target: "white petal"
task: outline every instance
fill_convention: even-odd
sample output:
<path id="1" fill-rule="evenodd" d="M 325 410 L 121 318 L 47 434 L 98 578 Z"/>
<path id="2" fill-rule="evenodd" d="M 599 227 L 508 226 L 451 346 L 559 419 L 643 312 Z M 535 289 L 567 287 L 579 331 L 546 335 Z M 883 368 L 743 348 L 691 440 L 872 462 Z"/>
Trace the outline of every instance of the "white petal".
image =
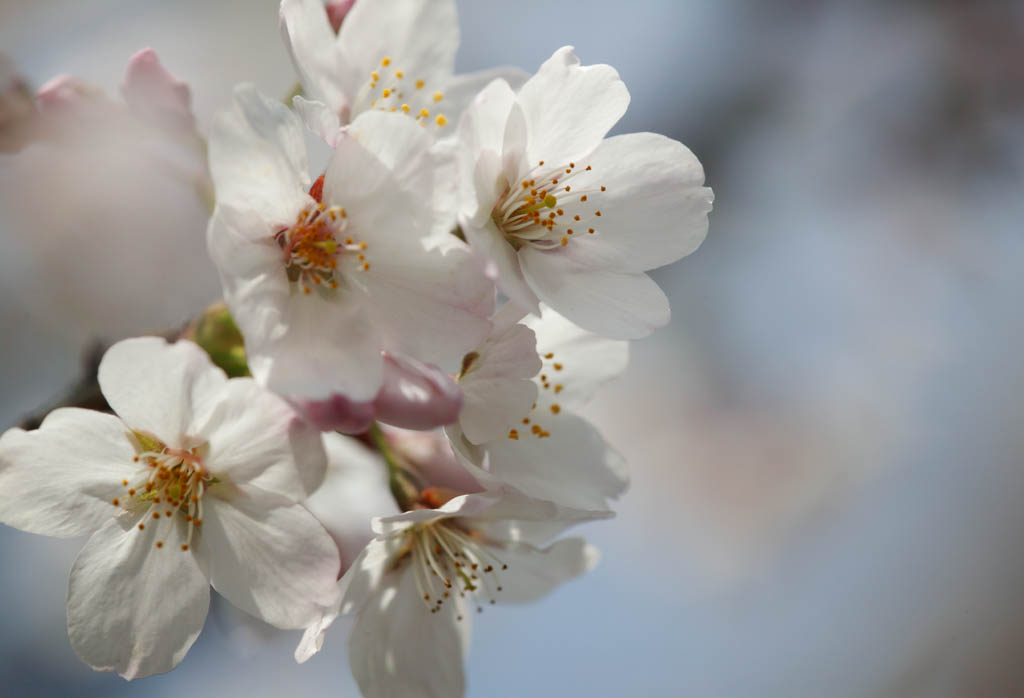
<path id="1" fill-rule="evenodd" d="M 665 136 L 649 133 L 634 133 L 606 139 L 584 162 L 592 169 L 581 171 L 571 185 L 578 191 L 590 191 L 587 215 L 593 210 L 601 210 L 601 216 L 590 220 L 597 233 L 574 240 L 563 251 L 580 264 L 616 271 L 637 272 L 669 264 L 694 251 L 705 238 L 713 199 L 712 190 L 703 186 L 704 174 L 701 164 L 686 146 Z"/>
<path id="2" fill-rule="evenodd" d="M 213 476 L 238 485 L 244 484 L 287 497 L 297 502 L 305 499 L 321 485 L 326 471 L 326 457 L 319 432 L 302 418 L 286 401 L 256 384 L 251 378 L 236 378 L 224 385 L 214 408 L 208 415 L 203 431 L 210 445 L 206 461 Z"/>
<path id="3" fill-rule="evenodd" d="M 471 184 L 477 161 L 482 153 L 487 152 L 498 154 L 502 152 L 504 133 L 509 114 L 515 103 L 515 93 L 506 81 L 498 79 L 487 85 L 474 98 L 459 121 L 458 132 L 459 147 L 458 154 L 460 177 L 465 185 Z M 475 196 L 483 193 L 464 189 L 466 200 L 460 210 L 471 216 L 475 215 L 476 203 L 486 208 L 488 213 L 497 199 L 497 195 L 491 200 L 485 199 L 477 200 Z"/>
<path id="4" fill-rule="evenodd" d="M 416 259 L 389 259 L 377 265 L 375 274 L 371 269 L 364 282 L 370 294 L 386 347 L 396 353 L 405 354 L 429 363 L 444 365 L 461 356 L 480 342 L 490 331 L 489 315 L 493 307 L 493 288 L 481 272 L 466 249 L 450 249 L 443 253 L 421 251 Z"/>
<path id="5" fill-rule="evenodd" d="M 322 0 L 282 0 L 280 7 L 280 21 L 282 36 L 296 70 L 299 74 L 306 94 L 311 98 L 325 103 L 333 113 L 338 114 L 349 104 L 339 75 L 342 61 L 337 44 L 337 38 L 330 24 Z"/>
<path id="6" fill-rule="evenodd" d="M 411 119 L 400 114 L 375 111 L 361 113 L 345 131 L 354 138 L 379 162 L 384 165 L 399 186 L 415 195 L 428 199 L 432 195 L 431 164 L 425 160 L 434 141 L 424 128 Z"/>
<path id="7" fill-rule="evenodd" d="M 325 527 L 340 548 L 342 570 L 346 570 L 374 536 L 369 523 L 373 517 L 399 513 L 388 488 L 387 465 L 377 451 L 371 451 L 358 440 L 335 434 L 325 434 L 323 439 L 328 455 L 327 474 L 323 484 L 304 504 Z"/>
<path id="8" fill-rule="evenodd" d="M 469 618 L 455 619 L 465 613 L 456 596 L 437 613 L 432 614 L 417 589 L 412 569 L 407 565 L 401 569 L 386 576 L 378 591 L 361 610 L 352 631 L 349 649 L 350 666 L 364 698 L 450 698 L 462 696 L 465 690 L 463 657 L 468 641 Z"/>
<path id="9" fill-rule="evenodd" d="M 209 144 L 209 160 L 218 203 L 255 211 L 269 224 L 290 225 L 299 211 L 310 200 L 306 193 L 310 186 L 306 149 L 302 126 L 298 116 L 281 103 L 264 97 L 252 85 L 244 84 L 235 88 L 233 107 L 217 114 Z"/>
<path id="10" fill-rule="evenodd" d="M 544 549 L 538 549 L 526 544 L 514 544 L 494 549 L 494 554 L 508 567 L 501 572 L 502 591 L 496 596 L 497 600 L 505 602 L 528 602 L 538 600 L 563 583 L 593 568 L 599 560 L 599 553 L 595 547 L 587 544 L 582 538 L 568 538 L 557 542 Z"/>
<path id="11" fill-rule="evenodd" d="M 537 388 L 531 379 L 541 369 L 541 361 L 537 354 L 536 338 L 532 330 L 521 324 L 515 324 L 500 334 L 488 338 L 477 350 L 478 355 L 468 371 L 461 376 L 459 383 L 464 395 L 463 409 L 459 417 L 459 424 L 468 439 L 477 444 L 507 435 L 510 426 L 520 420 L 537 398 Z"/>
<path id="12" fill-rule="evenodd" d="M 10 429 L 0 437 L 0 522 L 28 532 L 59 537 L 72 537 L 92 532 L 114 517 L 118 510 L 111 502 L 126 492 L 121 481 L 136 471 L 132 459 L 135 453 L 126 435 L 126 426 L 112 415 L 76 408 L 62 408 L 49 413 L 38 430 L 26 432 L 20 429 Z"/>
<path id="13" fill-rule="evenodd" d="M 497 285 L 508 299 L 526 311 L 539 312 L 539 302 L 537 296 L 527 282 L 522 269 L 519 256 L 488 216 L 482 228 L 464 224 L 463 231 L 474 252 L 494 265 Z"/>
<path id="14" fill-rule="evenodd" d="M 504 66 L 455 76 L 449 80 L 443 91 L 444 96 L 443 105 L 445 114 L 451 123 L 459 123 L 462 117 L 482 92 L 496 81 L 504 83 L 511 94 L 511 99 L 515 100 L 513 90 L 518 90 L 530 76 L 520 68 Z"/>
<path id="15" fill-rule="evenodd" d="M 93 535 L 77 558 L 70 574 L 67 605 L 69 637 L 73 648 L 80 658 L 96 670 L 115 671 L 129 679 L 170 671 L 181 661 L 197 637 L 204 623 L 209 603 L 209 585 L 191 553 L 182 551 L 182 520 L 177 516 L 171 527 L 154 524 L 141 531 L 133 527 L 125 531 L 117 521 L 111 521 Z M 161 548 L 154 547 L 158 539 L 163 543 Z"/>
<path id="16" fill-rule="evenodd" d="M 324 103 L 319 101 L 305 99 L 301 96 L 295 96 L 293 100 L 293 107 L 305 123 L 308 129 L 323 140 L 327 145 L 334 147 L 340 137 L 341 124 L 337 111 L 333 110 Z"/>
<path id="17" fill-rule="evenodd" d="M 305 628 L 320 620 L 322 609 L 336 603 L 338 596 L 337 579 L 339 564 L 337 547 L 317 520 L 301 505 L 279 506 L 281 499 L 249 489 L 219 497 L 216 484 L 204 499 L 205 512 L 200 536 L 194 546 L 199 561 L 214 588 L 237 607 L 279 628 Z"/>
<path id="18" fill-rule="evenodd" d="M 615 70 L 607 65 L 581 66 L 571 47 L 563 47 L 542 65 L 537 73 L 522 86 L 518 100 L 525 113 L 530 135 L 529 152 L 530 165 L 535 167 L 540 160 L 559 165 L 579 159 L 596 148 L 609 130 L 624 114 L 629 103 L 629 93 Z"/>
<path id="19" fill-rule="evenodd" d="M 381 85 L 377 89 L 384 87 L 398 87 L 404 90 L 410 103 L 417 92 L 428 94 L 443 89 L 453 71 L 455 54 L 459 40 L 455 3 L 451 0 L 390 0 L 386 2 L 358 2 L 346 16 L 339 33 L 339 43 L 343 55 L 344 83 L 351 94 L 369 84 L 371 71 L 383 71 L 382 60 L 389 58 L 389 69 L 404 71 L 404 82 Z M 417 91 L 412 83 L 418 79 L 426 81 L 425 87 Z M 370 106 L 353 105 L 358 112 Z"/>
<path id="20" fill-rule="evenodd" d="M 666 325 L 670 318 L 668 299 L 658 286 L 644 273 L 621 273 L 601 270 L 576 264 L 559 250 L 541 251 L 525 246 L 519 253 L 524 275 L 539 299 L 582 328 L 613 339 L 633 339 L 647 336 L 656 328 Z"/>
<path id="21" fill-rule="evenodd" d="M 500 438 L 476 448 L 465 441 L 453 443 L 459 453 L 501 481 L 532 497 L 579 509 L 601 511 L 608 509 L 607 500 L 618 496 L 626 489 L 628 482 L 622 457 L 608 446 L 595 428 L 580 417 L 566 413 L 542 415 L 530 413 L 532 425 L 540 426 L 549 436 L 542 438 L 525 426 L 518 431 L 519 439 Z"/>
<path id="22" fill-rule="evenodd" d="M 537 351 L 544 359 L 544 371 L 549 387 L 541 392 L 545 405 L 556 402 L 561 408 L 576 411 L 592 398 L 599 388 L 625 371 L 629 358 L 629 346 L 627 341 L 608 339 L 582 329 L 549 308 L 543 307 L 541 317 L 530 316 L 523 322 L 535 331 L 537 338 Z"/>
<path id="23" fill-rule="evenodd" d="M 168 445 L 181 448 L 196 445 L 193 441 L 200 436 L 196 419 L 216 397 L 228 378 L 222 371 L 213 365 L 206 353 L 193 342 L 183 340 L 171 345 L 160 337 L 143 337 L 124 340 L 109 348 L 101 361 L 98 372 L 98 382 L 110 406 L 130 429 L 148 432 Z"/>
<path id="24" fill-rule="evenodd" d="M 335 393 L 343 394 L 353 401 L 371 400 L 381 386 L 381 339 L 368 314 L 358 299 L 324 299 L 315 294 L 292 293 L 285 301 L 281 327 L 269 341 L 255 336 L 250 350 L 249 334 L 245 334 L 250 367 L 255 378 L 276 392 L 293 397 L 324 399 Z M 345 289 L 343 293 L 359 294 L 359 290 Z M 245 333 L 245 325 L 239 318 L 239 323 Z"/>

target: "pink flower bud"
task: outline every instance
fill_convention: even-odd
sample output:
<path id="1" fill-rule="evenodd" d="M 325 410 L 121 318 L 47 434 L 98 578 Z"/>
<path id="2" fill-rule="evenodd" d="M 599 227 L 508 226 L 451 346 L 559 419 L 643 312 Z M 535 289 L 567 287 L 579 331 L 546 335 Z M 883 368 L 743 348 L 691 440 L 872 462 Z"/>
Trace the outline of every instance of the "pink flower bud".
<path id="1" fill-rule="evenodd" d="M 388 424 L 408 429 L 425 430 L 455 422 L 463 403 L 463 395 L 457 384 L 447 373 L 436 367 L 409 358 L 398 358 L 384 351 L 383 356 L 383 384 L 373 404 L 377 415 L 377 419 Z"/>
<path id="2" fill-rule="evenodd" d="M 336 394 L 324 400 L 295 400 L 294 404 L 303 411 L 309 420 L 322 431 L 337 431 L 349 434 L 358 434 L 367 431 L 374 420 L 375 414 L 373 402 L 354 402 L 342 395 Z"/>
<path id="3" fill-rule="evenodd" d="M 131 108 L 159 122 L 185 129 L 194 129 L 194 117 L 191 110 L 191 94 L 188 86 L 170 74 L 161 64 L 155 52 L 150 47 L 139 51 L 130 58 L 121 87 L 121 91 L 125 101 Z"/>
<path id="4" fill-rule="evenodd" d="M 326 4 L 326 10 L 331 25 L 335 33 L 339 31 L 345 17 L 355 3 L 355 0 L 329 0 Z"/>

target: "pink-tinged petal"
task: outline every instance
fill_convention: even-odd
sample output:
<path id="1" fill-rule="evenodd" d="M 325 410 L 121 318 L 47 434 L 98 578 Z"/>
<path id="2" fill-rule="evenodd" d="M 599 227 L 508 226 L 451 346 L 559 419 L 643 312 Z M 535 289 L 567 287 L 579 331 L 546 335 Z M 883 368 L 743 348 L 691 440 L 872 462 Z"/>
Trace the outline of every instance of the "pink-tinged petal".
<path id="1" fill-rule="evenodd" d="M 595 149 L 610 129 L 624 114 L 629 103 L 629 93 L 615 70 L 607 65 L 582 66 L 570 46 L 557 50 L 523 86 L 517 99 L 525 114 L 530 136 L 529 151 L 530 166 L 536 166 L 540 160 L 557 165 L 580 159 Z"/>
<path id="2" fill-rule="evenodd" d="M 340 131 L 341 126 L 340 119 L 337 113 L 322 102 L 308 100 L 296 95 L 293 99 L 293 106 L 310 131 L 319 137 L 330 147 L 335 147 L 341 136 Z"/>
<path id="3" fill-rule="evenodd" d="M 319 429 L 324 432 L 336 431 L 348 434 L 359 434 L 365 432 L 372 424 L 376 416 L 376 410 L 373 401 L 355 402 L 340 394 L 335 394 L 321 400 L 306 400 L 298 399 L 294 401 L 307 417 Z"/>
<path id="4" fill-rule="evenodd" d="M 72 537 L 93 532 L 116 515 L 119 509 L 112 502 L 125 495 L 122 479 L 133 476 L 137 469 L 132 461 L 135 452 L 126 435 L 126 427 L 118 418 L 108 414 L 75 408 L 62 408 L 49 413 L 38 430 L 28 432 L 13 428 L 0 436 L 0 522 L 31 533 L 61 537 Z"/>
<path id="5" fill-rule="evenodd" d="M 191 107 L 191 94 L 188 86 L 170 74 L 161 64 L 155 52 L 149 47 L 136 53 L 130 58 L 124 79 L 121 86 L 121 91 L 127 104 L 140 112 L 158 120 L 168 122 L 181 129 L 194 129 L 195 121 Z"/>
<path id="6" fill-rule="evenodd" d="M 432 613 L 417 588 L 413 571 L 407 566 L 386 576 L 380 586 L 359 613 L 349 641 L 349 658 L 354 676 L 365 698 L 391 698 L 398 696 L 413 698 L 449 698 L 463 696 L 465 689 L 463 658 L 469 642 L 469 616 L 457 594 L 436 613 Z"/>
<path id="7" fill-rule="evenodd" d="M 586 543 L 582 538 L 568 538 L 557 542 L 546 548 L 540 549 L 524 544 L 511 544 L 494 550 L 494 554 L 508 568 L 503 570 L 501 578 L 503 589 L 497 598 L 504 602 L 531 602 L 540 599 L 562 584 L 592 569 L 598 562 L 600 555 L 595 547 Z"/>
<path id="8" fill-rule="evenodd" d="M 299 211 L 311 201 L 307 193 L 311 184 L 303 129 L 299 117 L 279 101 L 271 100 L 260 94 L 252 84 L 245 84 L 235 87 L 233 107 L 219 113 L 215 120 L 209 143 L 209 161 L 218 203 L 255 211 L 268 225 L 291 225 Z"/>
<path id="9" fill-rule="evenodd" d="M 99 88 L 73 76 L 67 75 L 58 75 L 46 82 L 38 91 L 36 95 L 36 101 L 40 110 L 44 115 L 51 114 L 70 115 L 75 110 L 84 106 L 92 106 L 98 103 L 112 104 Z"/>
<path id="10" fill-rule="evenodd" d="M 344 83 L 340 78 L 343 65 L 341 54 L 338 48 L 335 30 L 331 26 L 327 10 L 321 0 L 282 0 L 280 7 L 280 25 L 283 39 L 294 66 L 299 75 L 305 92 L 308 97 L 324 103 L 337 115 L 347 110 L 348 104 Z"/>
<path id="11" fill-rule="evenodd" d="M 181 549 L 185 541 L 182 518 L 177 517 L 170 527 L 153 525 L 142 530 L 132 527 L 126 530 L 113 519 L 90 538 L 76 560 L 70 574 L 67 605 L 69 638 L 76 654 L 96 671 L 115 671 L 127 680 L 170 671 L 182 660 L 201 631 L 209 606 L 209 584 L 192 554 Z"/>
<path id="12" fill-rule="evenodd" d="M 327 474 L 323 484 L 303 505 L 322 523 L 339 548 L 342 572 L 346 571 L 363 549 L 375 537 L 369 524 L 373 517 L 398 513 L 397 506 L 389 491 L 387 466 L 380 454 L 370 450 L 357 440 L 336 434 L 325 434 L 323 438 L 328 456 Z"/>
<path id="13" fill-rule="evenodd" d="M 654 329 L 666 325 L 670 319 L 669 301 L 659 287 L 644 273 L 621 273 L 596 269 L 575 263 L 560 250 L 542 251 L 525 246 L 519 253 L 524 275 L 540 300 L 582 328 L 613 339 L 635 339 L 649 335 Z"/>
<path id="14" fill-rule="evenodd" d="M 459 385 L 446 373 L 437 367 L 407 358 L 397 357 L 385 352 L 383 367 L 383 384 L 373 404 L 376 411 L 377 419 L 387 424 L 407 429 L 426 430 L 452 423 L 457 419 L 463 403 L 463 395 Z"/>
<path id="15" fill-rule="evenodd" d="M 226 375 L 212 363 L 206 353 L 193 342 L 183 340 L 171 345 L 158 336 L 122 340 L 107 350 L 99 366 L 98 381 L 104 395 L 112 409 L 130 429 L 147 432 L 169 445 L 180 448 L 190 448 L 202 440 L 197 420 L 213 403 L 227 381 Z"/>
<path id="16" fill-rule="evenodd" d="M 200 564 L 215 589 L 237 607 L 279 628 L 296 629 L 309 627 L 320 619 L 323 608 L 332 606 L 338 599 L 337 579 L 339 568 L 338 548 L 316 519 L 301 505 L 280 506 L 281 498 L 248 489 L 225 498 L 216 497 L 217 487 L 212 487 L 204 500 L 205 512 L 200 536 L 194 547 Z"/>
<path id="17" fill-rule="evenodd" d="M 282 398 L 261 387 L 250 378 L 235 378 L 223 385 L 212 408 L 204 416 L 201 432 L 208 445 L 205 461 L 212 475 L 235 485 L 245 485 L 286 497 L 296 502 L 304 500 L 320 486 L 325 475 L 326 458 L 319 431 Z"/>
<path id="18" fill-rule="evenodd" d="M 424 488 L 435 487 L 443 488 L 460 494 L 477 493 L 485 489 L 456 458 L 446 437 L 439 431 L 424 432 L 385 427 L 384 432 L 393 449 L 405 460 L 414 466 L 416 473 L 422 480 Z"/>
<path id="19" fill-rule="evenodd" d="M 607 445 L 597 430 L 588 422 L 575 415 L 563 413 L 542 415 L 530 413 L 531 426 L 520 429 L 516 438 L 500 438 L 479 446 L 474 446 L 464 439 L 453 439 L 453 446 L 459 454 L 494 478 L 531 497 L 550 501 L 565 506 L 588 511 L 607 511 L 609 499 L 617 498 L 629 486 L 623 458 Z M 535 425 L 542 431 L 531 431 Z"/>
<path id="20" fill-rule="evenodd" d="M 335 32 L 339 31 L 344 19 L 355 3 L 355 0 L 329 0 L 326 4 L 327 15 L 332 28 Z"/>
<path id="21" fill-rule="evenodd" d="M 338 36 L 342 59 L 342 79 L 348 93 L 354 95 L 371 81 L 371 71 L 378 71 L 384 84 L 378 84 L 376 94 L 384 87 L 399 87 L 406 95 L 405 99 L 419 111 L 421 94 L 432 108 L 429 95 L 444 89 L 453 72 L 455 55 L 459 40 L 456 8 L 453 0 L 390 0 L 384 3 L 371 0 L 356 3 L 345 19 Z M 353 115 L 370 108 L 369 99 L 353 106 Z M 399 70 L 403 72 L 404 78 L 387 81 Z M 425 87 L 417 91 L 413 82 L 422 79 Z"/>
<path id="22" fill-rule="evenodd" d="M 591 192 L 587 211 L 600 210 L 601 216 L 590 220 L 597 233 L 574 240 L 563 251 L 579 264 L 621 272 L 638 272 L 668 264 L 694 251 L 705 238 L 708 228 L 708 217 L 714 197 L 711 189 L 704 187 L 704 173 L 701 164 L 686 146 L 665 136 L 649 133 L 634 133 L 606 139 L 584 162 L 591 168 L 574 177 L 573 188 Z"/>
<path id="23" fill-rule="evenodd" d="M 531 316 L 523 322 L 536 333 L 538 354 L 544 357 L 544 373 L 548 387 L 541 392 L 545 409 L 551 404 L 558 404 L 561 409 L 577 410 L 587 403 L 603 385 L 624 373 L 629 362 L 629 346 L 627 341 L 608 339 L 582 329 L 549 308 L 543 307 L 541 317 Z"/>
<path id="24" fill-rule="evenodd" d="M 467 439 L 477 444 L 502 437 L 528 413 L 538 394 L 537 387 L 531 379 L 541 369 L 541 361 L 537 354 L 536 338 L 532 330 L 521 324 L 514 324 L 501 332 L 493 334 L 477 350 L 477 356 L 459 379 L 465 398 L 465 406 L 459 417 L 459 424 Z M 516 310 L 515 305 L 507 304 L 502 310 Z"/>

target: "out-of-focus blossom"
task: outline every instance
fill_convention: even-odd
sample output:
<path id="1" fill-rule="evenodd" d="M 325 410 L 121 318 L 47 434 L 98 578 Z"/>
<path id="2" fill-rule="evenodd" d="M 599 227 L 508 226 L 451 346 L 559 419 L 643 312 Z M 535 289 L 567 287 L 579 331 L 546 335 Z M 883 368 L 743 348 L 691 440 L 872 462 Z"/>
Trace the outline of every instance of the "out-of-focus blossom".
<path id="1" fill-rule="evenodd" d="M 588 330 L 619 339 L 642 337 L 670 320 L 666 296 L 644 272 L 675 261 L 695 250 L 705 238 L 713 196 L 697 158 L 681 143 L 657 134 L 641 133 L 603 138 L 625 112 L 630 96 L 615 70 L 606 65 L 581 66 L 570 46 L 558 50 L 517 93 L 504 81 L 494 81 L 478 96 L 459 126 L 459 222 L 470 244 L 492 264 L 502 292 L 526 310 L 537 312 L 540 300 Z"/>
<path id="2" fill-rule="evenodd" d="M 5 287 L 25 309 L 76 343 L 97 337 L 115 338 L 179 325 L 218 297 L 216 277 L 206 256 L 203 240 L 211 194 L 205 161 L 205 146 L 191 115 L 188 88 L 163 70 L 152 51 L 145 49 L 131 58 L 122 89 L 124 103 L 107 97 L 100 89 L 70 75 L 54 78 L 40 90 L 33 119 L 34 141 L 15 155 L 0 157 L 0 201 L 11 236 L 5 243 L 6 254 L 16 261 L 5 274 Z"/>
<path id="3" fill-rule="evenodd" d="M 338 393 L 355 402 L 371 401 L 381 389 L 383 378 L 382 350 L 437 365 L 465 352 L 487 335 L 494 288 L 474 263 L 465 245 L 453 236 L 432 236 L 438 220 L 449 214 L 433 204 L 433 177 L 430 136 L 410 120 L 391 114 L 367 113 L 340 139 L 325 174 L 313 184 L 308 173 L 304 137 L 299 118 L 281 104 L 262 97 L 249 85 L 237 89 L 234 108 L 219 115 L 211 142 L 211 165 L 218 192 L 217 208 L 209 229 L 209 249 L 222 277 L 225 298 L 245 338 L 250 368 L 259 381 L 286 395 L 319 401 Z"/>
<path id="4" fill-rule="evenodd" d="M 531 496 L 582 509 L 607 510 L 607 500 L 621 495 L 629 484 L 624 460 L 588 421 L 575 414 L 604 383 L 624 371 L 628 360 L 628 342 L 603 338 L 578 327 L 548 308 L 542 308 L 542 317 L 530 317 L 524 324 L 536 334 L 536 352 L 543 364 L 534 379 L 536 400 L 523 404 L 518 414 L 507 410 L 510 379 L 483 383 L 494 392 L 473 390 L 458 424 L 445 429 L 456 453 L 472 475 L 491 488 L 507 484 Z M 482 363 L 489 358 L 501 366 L 511 366 L 522 360 L 508 361 L 510 354 L 519 354 L 524 335 L 498 327 L 499 335 L 488 339 L 479 355 L 481 373 L 490 373 Z M 486 416 L 512 417 L 494 438 L 476 444 L 464 434 L 461 424 L 487 423 L 489 434 L 496 422 L 470 418 L 465 412 L 487 404 L 489 400 L 500 406 L 496 409 L 482 408 Z"/>
<path id="5" fill-rule="evenodd" d="M 498 602 L 525 602 L 539 599 L 558 585 L 589 570 L 597 561 L 597 551 L 579 538 L 564 539 L 548 546 L 547 542 L 573 524 L 601 516 L 590 513 L 564 509 L 511 492 L 461 495 L 449 499 L 428 489 L 423 508 L 373 520 L 375 536 L 339 582 L 344 594 L 336 612 L 357 614 L 349 645 L 350 665 L 365 698 L 413 695 L 456 698 L 464 694 L 465 684 L 462 661 L 468 647 L 470 610 Z M 301 662 L 319 650 L 324 630 L 334 618 L 329 616 L 309 629 L 295 654 Z"/>
<path id="6" fill-rule="evenodd" d="M 321 522 L 338 546 L 341 560 L 340 576 L 374 537 L 370 524 L 373 517 L 394 515 L 400 513 L 388 489 L 388 466 L 381 456 L 356 439 L 338 434 L 323 434 L 323 441 L 327 456 L 327 469 L 323 484 L 303 505 Z"/>
<path id="7" fill-rule="evenodd" d="M 515 68 L 500 68 L 454 77 L 454 60 L 460 37 L 454 0 L 359 0 L 346 12 L 339 31 L 331 27 L 342 8 L 325 7 L 320 0 L 282 0 L 280 9 L 282 33 L 307 97 L 324 104 L 335 126 L 344 126 L 365 111 L 380 110 L 407 114 L 421 123 L 438 127 L 442 134 L 448 122 L 455 123 L 474 95 L 493 79 L 502 78 L 514 85 L 522 84 L 526 74 Z"/>
<path id="8" fill-rule="evenodd" d="M 92 534 L 71 571 L 68 595 L 68 633 L 76 653 L 95 670 L 114 670 L 129 679 L 170 670 L 180 662 L 200 632 L 207 613 L 210 585 L 238 607 L 280 628 L 306 628 L 337 596 L 338 551 L 323 528 L 300 503 L 322 483 L 326 459 L 317 431 L 303 422 L 287 403 L 246 378 L 228 380 L 197 345 L 184 341 L 169 346 L 159 337 L 124 340 L 108 350 L 99 368 L 99 385 L 117 416 L 69 407 L 52 412 L 37 431 L 9 430 L 0 440 L 0 520 L 25 531 L 60 537 Z"/>

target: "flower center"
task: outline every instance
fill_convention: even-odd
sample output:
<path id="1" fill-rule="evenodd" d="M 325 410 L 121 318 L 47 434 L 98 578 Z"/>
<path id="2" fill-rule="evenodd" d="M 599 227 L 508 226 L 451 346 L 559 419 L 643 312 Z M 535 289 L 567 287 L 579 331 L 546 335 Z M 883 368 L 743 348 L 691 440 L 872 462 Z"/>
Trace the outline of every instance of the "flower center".
<path id="1" fill-rule="evenodd" d="M 410 555 L 418 592 L 432 613 L 437 613 L 453 593 L 464 599 L 468 594 L 477 600 L 477 612 L 482 612 L 484 601 L 494 605 L 498 593 L 502 591 L 499 572 L 508 569 L 475 534 L 462 529 L 449 519 L 411 526 L 405 530 L 404 552 Z M 460 614 L 456 620 L 463 620 Z"/>
<path id="2" fill-rule="evenodd" d="M 546 168 L 543 159 L 537 167 L 529 171 L 517 185 L 510 185 L 490 215 L 511 246 L 517 250 L 524 245 L 530 245 L 541 250 L 550 250 L 568 246 L 571 237 L 598 233 L 594 218 L 601 218 L 600 210 L 592 209 L 591 194 L 608 189 L 604 185 L 575 187 L 569 182 L 582 173 L 592 171 L 591 165 L 580 169 L 573 163 L 557 168 Z"/>
<path id="3" fill-rule="evenodd" d="M 592 209 L 590 198 L 594 193 L 607 191 L 604 185 L 576 188 L 570 182 L 579 174 L 593 170 L 590 165 L 579 169 L 573 161 L 563 167 L 545 168 L 545 161 L 541 161 L 516 185 L 509 185 L 505 193 L 492 211 L 492 219 L 510 244 L 518 251 L 525 243 L 544 250 L 567 246 L 573 236 L 592 235 L 598 233 L 594 219 L 602 216 L 600 209 Z"/>
<path id="4" fill-rule="evenodd" d="M 431 123 L 441 128 L 447 125 L 449 119 L 442 113 L 437 112 L 445 98 L 443 92 L 429 90 L 424 79 L 409 79 L 405 72 L 394 65 L 390 57 L 385 56 L 380 62 L 379 68 L 370 73 L 369 78 L 354 100 L 353 112 L 374 109 L 379 111 L 400 112 L 412 116 L 424 127 Z"/>
<path id="5" fill-rule="evenodd" d="M 343 206 L 328 206 L 321 201 L 324 175 L 321 176 L 309 191 L 317 203 L 301 210 L 294 225 L 278 231 L 274 237 L 283 254 L 283 261 L 288 278 L 295 288 L 300 288 L 304 294 L 311 294 L 316 287 L 322 295 L 328 295 L 337 290 L 342 282 L 339 266 L 340 259 L 353 258 L 357 263 L 356 270 L 368 271 L 371 265 L 366 259 L 365 251 L 369 245 L 364 241 L 358 241 L 345 232 L 348 225 L 347 214 Z"/>
<path id="6" fill-rule="evenodd" d="M 137 529 L 144 530 L 147 523 L 160 526 L 164 519 L 164 535 L 158 537 L 155 547 L 163 549 L 166 532 L 176 525 L 174 516 L 181 514 L 188 525 L 186 542 L 180 548 L 184 551 L 189 550 L 195 528 L 202 525 L 202 499 L 207 487 L 215 482 L 203 462 L 203 455 L 208 449 L 207 444 L 185 449 L 170 447 L 148 433 L 132 430 L 127 435 L 136 452 L 132 460 L 140 465 L 140 469 L 132 479 L 121 480 L 127 494 L 122 498 L 115 498 L 112 503 L 142 517 Z"/>

